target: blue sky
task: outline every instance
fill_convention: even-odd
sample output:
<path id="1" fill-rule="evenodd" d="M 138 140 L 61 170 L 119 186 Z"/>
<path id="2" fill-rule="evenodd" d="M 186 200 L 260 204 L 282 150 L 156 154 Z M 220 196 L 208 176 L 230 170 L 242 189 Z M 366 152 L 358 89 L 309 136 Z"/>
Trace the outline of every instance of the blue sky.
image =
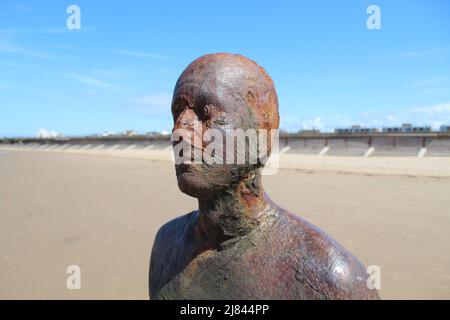
<path id="1" fill-rule="evenodd" d="M 69 135 L 78 135 L 132 129 L 141 132 L 171 130 L 170 104 L 173 87 L 180 73 L 192 60 L 206 53 L 223 52 L 241 53 L 256 61 L 266 69 L 275 81 L 280 103 L 281 127 L 288 130 L 316 128 L 324 130 L 356 124 L 367 126 L 399 125 L 404 122 L 437 126 L 450 122 L 450 2 L 445 0 L 371 1 L 191 1 L 49 1 L 0 1 L 0 136 L 33 136 L 40 127 Z M 381 30 L 369 30 L 366 26 L 367 8 L 372 3 L 381 8 Z M 81 30 L 66 29 L 67 6 L 77 4 L 81 10 Z"/>

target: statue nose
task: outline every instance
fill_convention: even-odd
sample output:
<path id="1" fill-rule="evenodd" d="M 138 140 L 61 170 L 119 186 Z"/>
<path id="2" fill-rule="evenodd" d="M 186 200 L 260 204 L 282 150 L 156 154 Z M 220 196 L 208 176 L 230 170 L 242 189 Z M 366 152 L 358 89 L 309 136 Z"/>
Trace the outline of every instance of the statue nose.
<path id="1" fill-rule="evenodd" d="M 197 118 L 196 114 L 195 113 L 192 109 L 185 109 L 180 115 L 176 121 L 174 125 L 174 130 L 177 129 L 194 129 L 194 123 Z"/>

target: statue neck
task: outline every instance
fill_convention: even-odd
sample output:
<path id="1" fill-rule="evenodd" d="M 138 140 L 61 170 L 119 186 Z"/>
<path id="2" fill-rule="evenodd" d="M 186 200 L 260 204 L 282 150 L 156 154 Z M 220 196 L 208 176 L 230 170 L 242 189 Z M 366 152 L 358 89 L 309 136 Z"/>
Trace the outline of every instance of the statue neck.
<path id="1" fill-rule="evenodd" d="M 255 175 L 240 182 L 237 186 L 233 186 L 208 198 L 199 198 L 199 218 L 197 227 L 197 231 L 202 240 L 207 240 L 208 245 L 214 247 L 227 240 L 244 236 L 259 226 L 263 218 L 269 210 L 270 206 L 270 200 L 263 190 L 261 183 L 261 177 L 259 171 Z"/>

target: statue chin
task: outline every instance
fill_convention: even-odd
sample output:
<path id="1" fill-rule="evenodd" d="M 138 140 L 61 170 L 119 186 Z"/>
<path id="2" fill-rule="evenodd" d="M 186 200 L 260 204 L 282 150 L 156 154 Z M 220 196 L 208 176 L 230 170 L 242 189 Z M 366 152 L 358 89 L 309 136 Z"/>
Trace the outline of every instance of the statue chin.
<path id="1" fill-rule="evenodd" d="M 220 165 L 213 165 L 199 164 L 201 165 L 190 164 L 186 165 L 182 164 L 183 165 L 176 165 L 175 168 L 179 190 L 190 196 L 198 198 L 203 197 L 208 197 L 212 194 L 220 191 L 230 186 L 232 182 L 239 179 L 232 171 L 232 166 L 219 164 Z"/>
<path id="2" fill-rule="evenodd" d="M 178 175 L 177 176 L 178 188 L 179 186 L 180 191 L 190 196 L 195 198 L 199 197 L 199 196 L 204 193 L 209 191 L 204 189 L 204 185 L 202 189 L 202 185 L 195 176 L 194 174 L 185 172 L 187 173 L 182 173 Z"/>
<path id="3" fill-rule="evenodd" d="M 190 196 L 197 198 L 208 198 L 212 195 L 222 191 L 228 187 L 236 179 L 232 179 L 232 175 L 227 173 L 227 171 L 225 170 L 219 172 L 214 170 L 198 170 L 190 172 L 177 172 L 177 180 L 180 191 Z M 218 174 L 221 174 L 220 178 L 216 178 Z"/>

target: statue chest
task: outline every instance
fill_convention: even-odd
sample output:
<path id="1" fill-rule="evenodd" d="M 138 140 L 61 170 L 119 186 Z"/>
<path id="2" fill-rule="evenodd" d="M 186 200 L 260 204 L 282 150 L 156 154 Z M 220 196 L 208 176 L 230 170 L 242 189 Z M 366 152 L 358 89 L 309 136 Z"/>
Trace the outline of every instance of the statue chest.
<path id="1" fill-rule="evenodd" d="M 191 261 L 183 270 L 165 284 L 158 293 L 158 299 L 290 299 L 297 298 L 297 289 L 295 268 L 296 264 L 292 256 L 279 251 L 274 253 L 266 248 L 249 244 L 236 245 L 223 251 L 207 250 Z"/>

